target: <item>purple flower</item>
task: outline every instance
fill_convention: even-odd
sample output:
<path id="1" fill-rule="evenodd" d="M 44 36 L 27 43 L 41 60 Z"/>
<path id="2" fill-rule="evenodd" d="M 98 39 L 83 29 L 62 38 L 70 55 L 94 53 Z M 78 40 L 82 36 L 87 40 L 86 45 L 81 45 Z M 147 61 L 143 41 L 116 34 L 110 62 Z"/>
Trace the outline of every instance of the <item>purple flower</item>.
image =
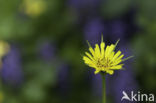
<path id="1" fill-rule="evenodd" d="M 89 20 L 86 24 L 84 28 L 84 36 L 85 40 L 87 40 L 93 45 L 96 43 L 100 42 L 102 33 L 104 36 L 105 34 L 105 29 L 104 25 L 100 19 L 91 19 L 93 20 Z"/>
<path id="2" fill-rule="evenodd" d="M 95 76 L 94 71 L 92 71 L 92 73 L 90 75 L 92 79 L 91 81 L 92 89 L 94 96 L 101 98 L 102 98 L 102 79 L 100 74 L 96 74 Z M 107 95 L 111 95 L 112 91 L 112 89 L 111 85 L 113 85 L 113 81 L 112 77 L 113 79 L 112 75 L 110 76 L 111 75 L 106 75 L 106 93 Z"/>
<path id="3" fill-rule="evenodd" d="M 112 91 L 113 93 L 112 87 L 113 83 L 114 75 L 106 75 L 106 93 L 107 95 L 111 95 Z"/>
<path id="4" fill-rule="evenodd" d="M 137 86 L 138 86 L 136 81 L 135 79 L 135 75 L 132 68 L 132 64 L 130 60 L 128 60 L 127 62 L 126 60 L 125 66 L 124 64 L 125 70 L 119 71 L 118 70 L 116 76 L 115 74 L 116 79 L 114 81 L 113 89 L 114 93 L 113 91 L 115 103 L 121 103 L 121 99 L 123 95 L 122 92 L 125 91 L 128 93 L 131 93 L 129 92 L 137 90 Z M 125 55 L 125 57 L 131 56 L 131 52 L 127 52 L 131 50 L 127 47 L 129 46 L 124 46 L 120 49 Z"/>
<path id="5" fill-rule="evenodd" d="M 40 43 L 39 51 L 39 55 L 42 59 L 46 61 L 50 61 L 55 59 L 55 55 L 56 51 L 55 53 L 56 48 L 55 48 L 54 44 L 50 43 L 52 42 L 47 41 L 45 43 L 44 41 L 41 45 Z"/>
<path id="6" fill-rule="evenodd" d="M 70 82 L 69 77 L 69 66 L 67 64 L 63 63 L 58 67 L 58 78 L 57 76 L 58 80 L 58 84 L 60 93 L 64 96 L 65 93 L 66 95 L 69 89 L 69 80 Z"/>
<path id="7" fill-rule="evenodd" d="M 116 40 L 120 38 L 120 39 L 124 40 L 124 38 L 126 34 L 127 26 L 123 21 L 117 20 L 116 21 L 112 21 L 112 23 L 110 25 L 110 36 L 112 40 Z"/>
<path id="8" fill-rule="evenodd" d="M 90 76 L 92 77 L 91 83 L 92 89 L 92 93 L 93 91 L 94 96 L 101 98 L 102 96 L 102 79 L 100 74 L 95 75 L 93 70 Z"/>
<path id="9" fill-rule="evenodd" d="M 132 92 L 130 91 L 135 91 L 137 87 L 133 72 L 130 70 L 129 71 L 126 67 L 127 70 L 123 71 L 119 71 L 118 73 L 118 77 L 117 75 L 115 82 L 114 83 L 114 98 L 115 96 L 114 100 L 115 98 L 115 103 L 121 103 L 121 99 L 123 95 L 122 92 L 125 91 L 128 93 Z"/>
<path id="10" fill-rule="evenodd" d="M 21 56 L 20 52 L 18 48 L 14 46 L 11 46 L 11 49 L 4 59 L 2 67 L 1 76 L 2 74 L 2 80 L 5 81 L 3 82 L 8 84 L 11 85 L 16 86 L 21 84 L 23 80 L 23 73 L 21 63 Z"/>
<path id="11" fill-rule="evenodd" d="M 69 5 L 74 8 L 77 9 L 85 9 L 83 10 L 90 8 L 90 9 L 93 8 L 97 7 L 100 3 L 101 0 L 69 0 Z"/>
<path id="12" fill-rule="evenodd" d="M 76 15 L 77 18 L 75 22 L 76 24 L 80 24 L 82 23 L 83 25 L 84 21 L 85 21 L 89 18 L 87 17 L 92 17 L 94 15 L 99 15 L 99 12 L 96 11 L 100 11 L 98 9 L 100 8 L 101 0 L 69 0 L 67 6 L 69 6 L 71 10 L 72 12 L 73 10 L 73 14 Z"/>

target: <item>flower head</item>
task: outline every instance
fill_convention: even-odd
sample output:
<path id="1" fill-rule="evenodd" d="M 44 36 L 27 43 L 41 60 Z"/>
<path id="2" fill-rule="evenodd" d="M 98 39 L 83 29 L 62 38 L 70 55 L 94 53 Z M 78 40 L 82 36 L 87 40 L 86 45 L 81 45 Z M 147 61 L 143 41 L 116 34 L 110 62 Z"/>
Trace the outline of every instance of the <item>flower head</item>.
<path id="1" fill-rule="evenodd" d="M 48 41 L 44 41 L 44 42 L 39 44 L 39 51 L 38 49 L 40 58 L 47 62 L 50 61 L 55 60 L 56 56 L 55 58 L 56 51 L 55 44 L 54 44 L 47 40 Z"/>
<path id="2" fill-rule="evenodd" d="M 97 43 L 97 41 L 99 41 L 101 36 L 100 33 L 103 32 L 104 32 L 105 35 L 105 25 L 103 24 L 101 19 L 99 18 L 95 18 L 90 20 L 89 20 L 86 24 L 84 28 L 84 34 L 85 40 L 86 38 L 89 42 L 90 40 L 91 45 Z"/>
<path id="3" fill-rule="evenodd" d="M 32 17 L 34 17 L 38 16 L 44 12 L 46 8 L 46 2 L 43 0 L 23 0 L 23 4 L 21 6 L 22 9 L 24 9 L 24 12 L 28 15 Z"/>
<path id="4" fill-rule="evenodd" d="M 0 69 L 2 65 L 2 59 L 9 51 L 10 47 L 8 43 L 4 41 L 0 40 Z"/>
<path id="5" fill-rule="evenodd" d="M 1 40 L 0 43 L 0 58 L 1 58 L 7 54 L 9 50 L 9 44 L 6 42 Z"/>
<path id="6" fill-rule="evenodd" d="M 21 56 L 20 51 L 16 46 L 12 45 L 10 45 L 10 50 L 6 56 L 3 61 L 3 64 L 2 69 L 0 74 L 3 82 L 12 86 L 16 86 L 14 87 L 20 86 L 21 83 L 22 85 L 23 79 L 23 74 L 21 62 Z"/>
<path id="7" fill-rule="evenodd" d="M 3 99 L 3 94 L 4 93 L 0 92 L 0 103 L 2 103 Z"/>
<path id="8" fill-rule="evenodd" d="M 91 67 L 95 69 L 95 74 L 99 73 L 100 72 L 104 72 L 108 73 L 112 75 L 114 72 L 114 70 L 118 70 L 122 69 L 123 65 L 122 62 L 128 59 L 130 57 L 123 59 L 122 58 L 124 57 L 124 53 L 123 55 L 120 50 L 115 53 L 115 51 L 114 51 L 116 46 L 119 41 L 119 40 L 115 43 L 117 44 L 113 44 L 106 46 L 105 47 L 105 43 L 103 41 L 103 36 L 101 42 L 100 46 L 97 44 L 95 44 L 95 48 L 93 49 L 88 42 L 89 46 L 89 49 L 90 53 L 86 52 L 85 51 L 86 56 L 83 56 L 83 59 L 85 63 L 86 64 Z"/>

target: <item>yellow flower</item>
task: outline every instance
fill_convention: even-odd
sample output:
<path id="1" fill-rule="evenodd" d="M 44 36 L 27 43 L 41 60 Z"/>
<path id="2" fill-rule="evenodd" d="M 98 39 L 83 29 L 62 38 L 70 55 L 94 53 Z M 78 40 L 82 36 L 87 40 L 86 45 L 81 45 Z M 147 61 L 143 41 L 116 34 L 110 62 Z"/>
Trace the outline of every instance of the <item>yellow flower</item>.
<path id="1" fill-rule="evenodd" d="M 24 12 L 28 15 L 32 17 L 34 17 L 38 16 L 44 12 L 46 7 L 46 1 L 44 0 L 24 0 L 23 3 L 23 5 L 22 5 L 24 9 Z"/>
<path id="2" fill-rule="evenodd" d="M 1 91 L 0 93 L 0 103 L 2 103 L 3 99 L 3 95 Z"/>
<path id="3" fill-rule="evenodd" d="M 103 36 L 101 42 L 100 46 L 97 44 L 95 44 L 95 48 L 93 49 L 88 42 L 89 48 L 90 53 L 86 52 L 85 51 L 86 56 L 83 56 L 83 59 L 85 63 L 86 64 L 91 67 L 95 69 L 95 72 L 94 73 L 96 74 L 100 72 L 104 72 L 108 73 L 112 75 L 114 72 L 114 70 L 118 70 L 122 69 L 123 65 L 122 62 L 125 60 L 127 60 L 127 58 L 125 59 L 121 59 L 124 57 L 124 53 L 123 55 L 120 50 L 115 53 L 114 49 L 115 49 L 116 46 L 119 41 L 116 42 L 116 44 L 112 44 L 107 46 L 105 46 L 105 43 L 103 41 Z"/>
<path id="4" fill-rule="evenodd" d="M 10 49 L 10 47 L 8 43 L 4 41 L 0 40 L 0 68 L 2 64 L 2 60 L 3 56 L 5 56 L 8 52 Z"/>
<path id="5" fill-rule="evenodd" d="M 8 43 L 4 41 L 0 40 L 0 58 L 1 58 L 9 51 L 9 47 L 10 48 Z"/>

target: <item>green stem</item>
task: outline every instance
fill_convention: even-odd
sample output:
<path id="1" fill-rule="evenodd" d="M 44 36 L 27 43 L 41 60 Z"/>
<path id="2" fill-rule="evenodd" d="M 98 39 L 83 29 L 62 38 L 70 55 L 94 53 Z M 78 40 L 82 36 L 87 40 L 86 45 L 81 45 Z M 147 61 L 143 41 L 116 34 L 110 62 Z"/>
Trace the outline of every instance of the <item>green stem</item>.
<path id="1" fill-rule="evenodd" d="M 105 74 L 101 74 L 102 78 L 102 86 L 103 90 L 102 91 L 103 94 L 102 99 L 102 103 L 106 103 L 106 81 Z"/>

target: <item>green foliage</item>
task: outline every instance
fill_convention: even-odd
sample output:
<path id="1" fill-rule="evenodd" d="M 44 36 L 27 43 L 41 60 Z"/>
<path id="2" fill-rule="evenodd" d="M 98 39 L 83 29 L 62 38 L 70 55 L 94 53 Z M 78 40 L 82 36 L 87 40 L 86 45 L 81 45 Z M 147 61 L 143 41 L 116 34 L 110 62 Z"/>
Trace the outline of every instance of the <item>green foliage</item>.
<path id="1" fill-rule="evenodd" d="M 86 46 L 83 33 L 83 25 L 78 25 L 80 21 L 84 23 L 87 21 L 82 21 L 78 19 L 78 13 L 72 12 L 71 8 L 68 5 L 68 0 L 45 0 L 46 4 L 46 10 L 41 14 L 35 17 L 28 15 L 23 9 L 21 10 L 22 0 L 0 0 L 0 39 L 8 41 L 8 43 L 13 44 L 17 44 L 21 51 L 21 59 L 22 69 L 24 72 L 24 77 L 23 84 L 17 88 L 7 85 L 4 83 L 0 83 L 0 91 L 2 91 L 4 98 L 3 103 L 69 103 L 100 103 L 100 99 L 95 97 L 91 92 L 91 87 L 85 80 L 87 72 L 86 68 L 82 60 L 82 52 Z M 135 1 L 129 0 L 105 0 L 101 5 L 100 10 L 95 12 L 99 12 L 103 19 L 117 19 L 126 13 L 133 8 L 135 8 L 136 12 L 134 23 L 139 27 L 139 31 L 135 34 L 131 43 L 134 50 L 135 65 L 134 69 L 137 75 L 138 81 L 140 87 L 147 92 L 152 92 L 156 93 L 156 81 L 155 83 L 156 74 L 155 76 L 156 70 L 156 48 L 155 43 L 156 33 L 155 4 L 155 0 L 150 1 L 146 0 Z M 38 47 L 43 40 L 53 41 L 56 47 L 56 51 L 55 55 L 57 59 L 47 62 L 41 59 L 39 53 Z M 67 88 L 68 92 L 62 93 L 59 86 L 58 80 L 59 68 L 63 61 L 68 64 L 70 68 L 69 73 L 69 87 Z"/>

